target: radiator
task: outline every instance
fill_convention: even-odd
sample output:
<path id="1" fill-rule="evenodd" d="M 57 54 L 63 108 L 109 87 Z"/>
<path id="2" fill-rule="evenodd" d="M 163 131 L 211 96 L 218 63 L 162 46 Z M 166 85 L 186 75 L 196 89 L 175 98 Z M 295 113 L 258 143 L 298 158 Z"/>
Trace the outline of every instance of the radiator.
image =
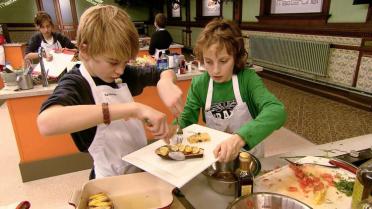
<path id="1" fill-rule="evenodd" d="M 282 70 L 300 71 L 309 74 L 320 76 L 327 76 L 327 69 L 330 50 L 330 43 L 301 40 L 294 40 L 282 38 L 259 36 L 253 35 L 255 36 L 250 36 L 250 53 L 249 55 L 252 60 L 253 64 L 259 65 L 270 68 L 278 68 Z"/>

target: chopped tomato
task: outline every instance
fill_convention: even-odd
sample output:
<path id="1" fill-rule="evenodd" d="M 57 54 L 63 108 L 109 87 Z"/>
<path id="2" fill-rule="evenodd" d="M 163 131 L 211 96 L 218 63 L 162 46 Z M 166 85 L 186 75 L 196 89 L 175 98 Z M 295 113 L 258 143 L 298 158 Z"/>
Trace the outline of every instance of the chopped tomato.
<path id="1" fill-rule="evenodd" d="M 286 189 L 290 192 L 297 192 L 298 191 L 297 187 L 296 187 L 291 186 Z"/>
<path id="2" fill-rule="evenodd" d="M 334 179 L 332 175 L 327 173 L 323 173 L 322 175 L 321 173 L 321 178 L 326 181 L 329 186 L 333 186 L 334 185 L 333 181 L 334 183 Z"/>
<path id="3" fill-rule="evenodd" d="M 313 189 L 314 192 L 323 190 L 324 188 L 324 184 L 321 182 L 318 183 L 320 184 L 315 185 Z"/>

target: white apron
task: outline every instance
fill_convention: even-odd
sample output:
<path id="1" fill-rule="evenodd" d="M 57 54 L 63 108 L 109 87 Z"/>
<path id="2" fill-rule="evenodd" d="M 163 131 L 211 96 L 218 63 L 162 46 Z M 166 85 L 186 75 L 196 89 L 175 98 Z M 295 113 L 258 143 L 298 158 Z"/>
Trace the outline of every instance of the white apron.
<path id="1" fill-rule="evenodd" d="M 154 59 L 157 60 L 160 58 L 160 52 L 163 54 L 165 54 L 167 49 L 155 49 Z"/>
<path id="2" fill-rule="evenodd" d="M 108 125 L 102 123 L 98 125 L 94 139 L 88 150 L 94 161 L 94 166 L 96 178 L 100 178 L 109 176 L 120 175 L 127 173 L 132 173 L 140 171 L 138 168 L 122 160 L 122 157 L 145 146 L 147 142 L 144 130 L 143 125 L 138 119 L 122 120 L 113 121 Z M 106 85 L 97 86 L 88 72 L 82 63 L 80 67 L 80 71 L 89 84 L 96 104 L 107 103 L 111 104 L 132 102 L 133 100 L 132 96 L 126 84 L 118 84 L 119 88 L 115 89 Z"/>
<path id="3" fill-rule="evenodd" d="M 59 41 L 58 40 L 52 44 L 46 43 L 43 39 L 41 42 L 41 47 L 43 47 L 47 53 L 49 53 L 53 50 L 55 49 L 59 49 L 62 48 L 62 47 Z M 54 42 L 54 37 L 53 40 Z"/>
<path id="4" fill-rule="evenodd" d="M 214 117 L 210 109 L 212 100 L 213 92 L 213 81 L 214 80 L 210 79 L 208 89 L 207 97 L 205 106 L 205 110 L 206 126 L 217 130 L 222 131 L 229 133 L 233 133 L 237 131 L 241 126 L 252 119 L 252 117 L 249 111 L 247 104 L 242 100 L 241 95 L 239 89 L 239 85 L 237 76 L 233 74 L 232 79 L 234 93 L 237 104 L 232 111 L 231 116 L 228 118 L 223 119 Z M 250 153 L 257 157 L 264 157 L 264 147 L 262 141 L 260 144 L 256 145 L 253 149 L 249 150 Z"/>

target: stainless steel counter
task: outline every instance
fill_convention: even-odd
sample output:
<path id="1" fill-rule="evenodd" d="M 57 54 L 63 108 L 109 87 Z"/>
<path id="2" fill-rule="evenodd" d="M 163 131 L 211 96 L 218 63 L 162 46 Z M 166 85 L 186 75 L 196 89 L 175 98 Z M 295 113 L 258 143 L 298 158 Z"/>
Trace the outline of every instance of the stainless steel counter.
<path id="1" fill-rule="evenodd" d="M 28 97 L 37 96 L 48 95 L 52 93 L 57 85 L 58 84 L 51 84 L 47 87 L 43 87 L 40 85 L 35 85 L 33 89 L 25 90 L 17 90 L 19 86 L 5 86 L 4 88 L 0 90 L 0 99 L 4 99 L 2 100 L 16 98 Z M 181 74 L 181 75 L 177 74 L 177 80 L 187 80 L 191 79 L 195 76 L 202 74 L 202 72 L 198 71 L 193 71 L 185 74 Z"/>

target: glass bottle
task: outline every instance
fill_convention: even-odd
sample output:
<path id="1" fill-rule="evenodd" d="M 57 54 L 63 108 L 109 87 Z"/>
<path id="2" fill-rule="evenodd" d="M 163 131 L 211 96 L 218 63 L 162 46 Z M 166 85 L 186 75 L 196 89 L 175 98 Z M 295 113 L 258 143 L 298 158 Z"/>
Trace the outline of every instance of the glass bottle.
<path id="1" fill-rule="evenodd" d="M 162 52 L 159 52 L 159 59 L 157 61 L 157 69 L 159 70 L 163 70 L 168 69 L 168 59 L 166 54 Z"/>
<path id="2" fill-rule="evenodd" d="M 352 200 L 352 209 L 356 209 L 360 207 L 357 206 L 362 202 L 366 200 L 371 197 L 372 189 L 372 160 L 368 161 L 362 165 L 360 167 L 357 172 L 353 189 Z"/>
<path id="3" fill-rule="evenodd" d="M 372 198 L 368 199 L 370 200 L 363 200 L 359 205 L 358 203 L 358 207 L 356 208 L 361 209 L 372 209 Z"/>
<path id="4" fill-rule="evenodd" d="M 251 168 L 252 160 L 251 155 L 247 152 L 241 152 L 239 155 L 239 168 L 235 171 L 235 175 L 237 179 L 237 181 L 235 191 L 235 198 L 237 198 L 241 196 L 249 195 L 249 194 L 253 193 L 253 176 L 251 172 Z"/>

